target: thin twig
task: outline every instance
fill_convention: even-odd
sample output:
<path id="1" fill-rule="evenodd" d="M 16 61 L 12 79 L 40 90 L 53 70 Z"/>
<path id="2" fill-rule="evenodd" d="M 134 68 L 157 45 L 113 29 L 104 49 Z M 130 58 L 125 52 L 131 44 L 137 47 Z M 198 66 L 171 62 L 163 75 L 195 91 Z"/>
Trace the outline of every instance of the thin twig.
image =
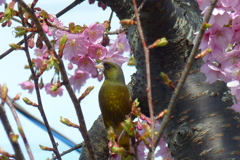
<path id="1" fill-rule="evenodd" d="M 145 58 L 146 67 L 147 85 L 147 92 L 148 102 L 150 117 L 152 122 L 151 127 L 152 132 L 151 139 L 152 139 L 151 143 L 151 147 L 152 159 L 154 159 L 154 152 L 155 148 L 154 143 L 155 136 L 154 133 L 154 129 L 155 119 L 153 113 L 152 96 L 151 83 L 150 68 L 149 55 L 149 51 L 146 45 L 145 38 L 144 40 L 144 35 L 142 29 L 141 24 L 137 7 L 136 1 L 134 0 L 132 0 L 134 8 L 135 16 L 137 21 L 137 25 L 139 33 L 142 42 L 143 50 L 144 48 Z"/>
<path id="2" fill-rule="evenodd" d="M 140 6 L 139 6 L 137 10 L 138 10 L 138 14 L 139 13 L 147 0 L 143 0 L 143 1 Z M 131 19 L 134 19 L 136 17 L 135 13 Z"/>
<path id="3" fill-rule="evenodd" d="M 139 7 L 138 8 L 138 12 L 140 12 L 144 5 L 147 0 L 143 0 L 143 1 Z"/>
<path id="4" fill-rule="evenodd" d="M 34 82 L 37 96 L 38 103 L 38 107 L 39 111 L 40 112 L 46 127 L 52 144 L 54 149 L 54 152 L 59 160 L 61 160 L 61 157 L 57 147 L 57 145 L 55 141 L 49 125 L 47 119 L 46 114 L 45 116 L 45 111 L 44 111 L 42 103 L 41 96 L 39 89 L 38 82 L 38 78 L 37 78 L 35 73 L 33 67 L 30 55 L 28 48 L 28 45 L 26 33 L 24 36 L 25 50 L 26 55 L 30 68 Z M 24 18 L 23 17 L 21 7 L 22 7 L 26 10 L 27 10 L 26 7 L 27 6 L 29 10 L 29 11 L 33 12 L 32 11 L 27 5 L 25 7 L 24 3 L 25 4 L 22 0 L 18 0 L 19 9 L 20 17 L 22 21 L 22 25 L 25 26 Z"/>
<path id="5" fill-rule="evenodd" d="M 182 75 L 172 96 L 168 107 L 169 114 L 166 114 L 164 117 L 162 122 L 161 123 L 160 128 L 158 132 L 158 136 L 156 138 L 155 142 L 155 146 L 158 144 L 163 133 L 163 132 L 171 118 L 171 114 L 174 108 L 178 98 L 180 92 L 182 87 L 183 86 L 188 74 L 191 67 L 193 63 L 195 56 L 197 52 L 203 36 L 205 31 L 203 25 L 208 22 L 211 16 L 211 14 L 217 2 L 217 0 L 212 0 L 208 12 L 205 17 L 204 21 L 200 30 L 197 36 L 195 45 L 194 46 L 187 61 L 187 63 L 182 73 Z M 148 157 L 147 159 L 149 159 L 149 154 Z"/>
<path id="6" fill-rule="evenodd" d="M 18 142 L 19 141 L 13 142 L 12 139 L 10 137 L 11 134 L 15 134 L 14 133 L 7 117 L 6 113 L 2 104 L 0 104 L 0 119 L 3 125 L 4 129 L 5 130 L 8 137 L 10 141 L 15 153 L 15 158 L 16 156 L 17 160 L 25 160 L 25 159 L 23 155 L 22 151 Z"/>
<path id="7" fill-rule="evenodd" d="M 0 60 L 6 56 L 10 53 L 16 49 L 10 48 L 2 54 L 0 56 Z M 28 40 L 30 38 L 36 33 L 32 32 L 34 33 L 30 33 L 27 37 Z M 18 45 L 22 45 L 24 43 L 24 39 L 23 39 L 16 44 Z"/>
<path id="8" fill-rule="evenodd" d="M 110 16 L 108 21 L 109 23 L 109 28 L 108 26 L 107 31 L 110 31 L 111 27 L 111 23 L 113 15 L 113 10 L 111 10 Z"/>
<path id="9" fill-rule="evenodd" d="M 79 130 L 83 137 L 89 152 L 89 154 L 91 157 L 91 159 L 95 160 L 95 158 L 92 145 L 91 145 L 89 136 L 88 136 L 85 122 L 81 107 L 75 94 L 71 86 L 66 72 L 65 67 L 62 60 L 57 54 L 42 28 L 42 27 L 38 19 L 32 10 L 21 0 L 19 0 L 19 2 L 21 5 L 28 13 L 31 17 L 37 28 L 39 34 L 45 43 L 49 51 L 49 52 L 53 52 L 54 56 L 58 59 L 60 71 L 62 76 L 63 82 L 74 105 L 77 115 L 80 126 Z"/>
<path id="10" fill-rule="evenodd" d="M 12 100 L 10 100 L 7 96 L 6 102 L 10 108 L 12 112 L 13 115 L 18 127 L 18 129 L 25 145 L 27 152 L 29 156 L 30 160 L 34 160 L 34 158 L 29 144 L 27 138 L 25 134 L 19 118 L 18 117 L 15 107 Z M 0 92 L 1 94 L 1 89 Z"/>
<path id="11" fill-rule="evenodd" d="M 119 34 L 123 32 L 127 31 L 127 28 L 120 28 L 122 29 L 118 29 L 115 31 L 110 31 L 104 32 L 104 35 L 112 35 Z"/>
<path id="12" fill-rule="evenodd" d="M 77 144 L 71 148 L 67 150 L 62 152 L 60 155 L 62 156 L 73 151 L 77 149 L 82 148 L 83 143 L 82 145 L 82 143 L 78 144 Z M 56 157 L 53 157 L 53 159 L 56 159 Z"/>
<path id="13" fill-rule="evenodd" d="M 67 12 L 71 9 L 75 7 L 77 5 L 83 2 L 85 0 L 76 0 L 68 6 L 58 13 L 57 12 L 56 17 L 60 17 L 61 16 Z"/>
<path id="14" fill-rule="evenodd" d="M 0 146 L 0 153 L 2 156 L 3 157 L 5 156 L 9 158 L 15 158 L 15 154 L 11 154 L 11 153 L 4 151 Z M 4 159 L 5 158 L 3 158 L 3 159 Z"/>
<path id="15" fill-rule="evenodd" d="M 61 16 L 67 12 L 71 9 L 74 8 L 74 7 L 84 1 L 82 0 L 75 0 L 74 2 L 62 10 L 56 14 L 56 16 L 57 18 Z M 0 56 L 0 60 L 13 51 L 15 50 L 12 48 L 11 48 L 9 49 L 2 54 Z M 17 43 L 18 45 L 22 45 L 24 43 L 24 39 L 22 40 Z M 32 33 L 27 36 L 28 39 L 34 34 L 36 33 Z"/>
<path id="16" fill-rule="evenodd" d="M 27 111 L 17 103 L 12 101 L 14 100 L 12 99 L 8 96 L 7 95 L 6 101 L 7 105 L 9 100 L 10 103 L 11 101 L 13 105 L 16 110 L 24 116 L 31 120 L 34 123 L 38 123 L 39 126 L 42 127 L 40 126 L 45 126 L 43 121 L 34 116 Z M 74 147 L 78 145 L 78 144 L 75 143 L 68 138 L 64 135 L 55 129 L 53 128 L 51 128 L 52 132 L 55 134 L 57 134 L 57 138 L 59 136 L 65 138 L 63 139 L 67 140 L 67 143 L 66 144 L 72 147 L 74 145 L 75 145 Z M 0 99 L 1 97 L 1 87 L 0 89 Z M 79 150 L 78 152 L 80 152 Z"/>

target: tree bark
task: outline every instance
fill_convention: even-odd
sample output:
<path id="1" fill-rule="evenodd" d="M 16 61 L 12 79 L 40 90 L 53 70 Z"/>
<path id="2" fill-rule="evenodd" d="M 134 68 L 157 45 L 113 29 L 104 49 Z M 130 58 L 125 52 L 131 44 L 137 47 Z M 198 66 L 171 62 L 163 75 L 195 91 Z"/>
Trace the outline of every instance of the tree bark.
<path id="1" fill-rule="evenodd" d="M 200 68 L 203 63 L 202 60 L 196 60 L 184 85 L 174 111 L 173 116 L 166 129 L 164 134 L 173 157 L 177 160 L 189 160 L 232 159 L 240 159 L 240 145 L 239 141 L 240 125 L 239 114 L 228 108 L 232 105 L 232 101 L 225 83 L 219 81 L 212 84 L 205 83 L 205 76 L 200 72 Z M 147 46 L 151 44 L 158 38 L 166 37 L 169 43 L 166 47 L 156 48 L 150 50 L 151 79 L 154 110 L 155 115 L 167 108 L 171 96 L 173 91 L 169 86 L 165 85 L 160 77 L 160 72 L 165 72 L 176 85 L 190 53 L 193 45 L 194 33 L 198 31 L 202 23 L 202 17 L 195 0 L 147 0 L 140 12 L 140 17 Z M 143 113 L 149 115 L 147 99 L 146 84 L 145 59 L 141 43 L 136 26 L 131 26 L 127 32 L 128 38 L 137 63 L 136 67 L 137 69 L 136 73 L 132 76 L 132 80 L 129 84 L 132 92 L 132 99 L 138 98 Z M 133 12 L 131 5 L 131 1 L 121 0 L 101 0 L 106 4 L 116 13 L 119 19 L 132 18 Z M 137 2 L 139 6 L 143 2 L 139 0 Z M 85 152 L 80 155 L 85 156 Z"/>

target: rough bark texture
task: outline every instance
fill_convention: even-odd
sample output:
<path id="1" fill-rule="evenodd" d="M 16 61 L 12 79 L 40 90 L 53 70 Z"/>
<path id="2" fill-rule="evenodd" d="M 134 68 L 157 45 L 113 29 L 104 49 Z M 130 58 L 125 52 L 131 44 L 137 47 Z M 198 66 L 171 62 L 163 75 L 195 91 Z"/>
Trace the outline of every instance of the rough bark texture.
<path id="1" fill-rule="evenodd" d="M 186 160 L 235 159 L 240 159 L 240 145 L 239 141 L 240 125 L 239 114 L 228 108 L 232 104 L 231 97 L 227 94 L 227 88 L 225 84 L 219 81 L 213 84 L 209 84 L 205 82 L 205 76 L 199 70 L 203 62 L 200 60 L 196 60 L 182 90 L 171 120 L 164 133 L 174 158 L 178 160 Z M 202 19 L 197 4 L 195 0 L 147 0 L 140 13 L 140 17 L 147 45 L 162 37 L 166 37 L 169 43 L 166 47 L 151 49 L 150 54 L 151 76 L 154 113 L 157 114 L 167 107 L 172 93 L 172 89 L 164 84 L 159 76 L 160 72 L 165 72 L 176 85 L 180 76 L 192 47 L 194 37 L 193 33 L 197 31 L 201 27 Z M 148 115 L 146 87 L 146 83 L 145 62 L 144 55 L 139 36 L 135 26 L 129 28 L 128 33 L 128 37 L 137 63 L 136 67 L 138 71 L 132 76 L 132 80 L 130 83 L 133 99 L 138 98 L 143 112 Z M 101 0 L 115 11 L 120 20 L 126 18 L 132 17 L 133 13 L 131 5 L 131 1 L 121 0 Z M 83 151 L 82 158 L 88 154 Z M 137 2 L 139 6 L 142 1 L 138 0 Z"/>
<path id="2" fill-rule="evenodd" d="M 102 116 L 99 116 L 97 120 L 94 123 L 92 127 L 88 132 L 89 135 L 95 152 L 94 151 L 96 159 L 99 160 L 107 160 L 109 156 L 109 150 L 107 145 L 108 141 L 107 136 L 107 132 L 103 122 Z M 89 160 L 91 159 L 88 153 L 87 149 L 85 145 L 85 143 L 83 143 L 83 145 L 80 160 Z"/>

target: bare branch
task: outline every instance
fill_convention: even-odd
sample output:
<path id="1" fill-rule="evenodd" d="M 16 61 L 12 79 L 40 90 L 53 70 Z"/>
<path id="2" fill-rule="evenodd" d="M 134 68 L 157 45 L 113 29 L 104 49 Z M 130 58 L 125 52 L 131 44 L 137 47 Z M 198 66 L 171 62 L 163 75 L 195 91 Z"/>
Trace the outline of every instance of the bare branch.
<path id="1" fill-rule="evenodd" d="M 62 156 L 73 151 L 77 149 L 82 148 L 83 143 L 82 145 L 82 143 L 78 144 L 77 144 L 73 147 L 65 151 L 60 154 Z M 53 159 L 56 159 L 56 157 L 53 157 Z"/>
<path id="2" fill-rule="evenodd" d="M 14 133 L 7 117 L 6 113 L 4 109 L 4 107 L 1 103 L 0 105 L 0 119 L 2 123 L 8 137 L 14 150 L 16 158 L 18 159 L 16 160 L 25 160 L 24 156 L 23 155 L 22 151 L 18 142 L 19 141 L 14 141 L 14 143 L 10 137 L 10 135 Z"/>
<path id="3" fill-rule="evenodd" d="M 35 24 L 37 28 L 39 34 L 42 38 L 46 45 L 49 51 L 53 53 L 56 58 L 57 58 L 59 62 L 59 66 L 63 81 L 63 82 L 74 105 L 77 115 L 80 126 L 80 128 L 79 129 L 83 137 L 87 147 L 90 155 L 91 155 L 91 159 L 95 159 L 93 150 L 92 145 L 91 145 L 89 136 L 88 136 L 85 122 L 84 117 L 82 112 L 81 107 L 75 94 L 69 82 L 68 77 L 66 72 L 65 67 L 62 60 L 57 54 L 49 40 L 44 32 L 40 23 L 38 19 L 35 15 L 33 11 L 21 0 L 19 0 L 20 5 L 26 10 L 31 17 Z"/>
<path id="4" fill-rule="evenodd" d="M 62 10 L 56 14 L 56 16 L 57 18 L 61 16 L 67 12 L 71 9 L 75 7 L 77 5 L 83 2 L 83 0 L 75 0 L 74 2 Z M 0 60 L 13 51 L 15 50 L 12 48 L 8 49 L 7 51 L 0 55 Z M 24 43 L 24 39 L 22 40 L 17 43 L 18 45 L 22 45 Z M 28 35 L 27 38 L 28 39 L 34 35 L 36 33 L 32 33 Z"/>
<path id="5" fill-rule="evenodd" d="M 24 48 L 27 57 L 30 68 L 34 82 L 37 96 L 38 103 L 38 107 L 39 111 L 40 112 L 46 127 L 51 141 L 54 149 L 54 153 L 55 153 L 59 160 L 61 160 L 61 157 L 58 150 L 57 145 L 55 141 L 49 125 L 46 117 L 45 112 L 43 108 L 41 97 L 38 84 L 38 78 L 35 73 L 33 67 L 31 60 L 30 54 L 28 49 L 28 45 L 26 33 L 24 36 L 25 50 Z M 24 18 L 23 17 L 21 7 L 26 8 L 22 5 L 23 3 L 22 1 L 18 1 L 19 3 L 19 14 L 22 21 L 22 25 L 25 26 Z M 30 8 L 28 9 L 32 11 Z"/>
<path id="6" fill-rule="evenodd" d="M 152 98 L 151 82 L 150 69 L 149 55 L 149 51 L 146 45 L 145 38 L 144 40 L 144 35 L 142 29 L 141 24 L 137 7 L 136 1 L 134 0 L 132 0 L 134 8 L 135 16 L 137 21 L 137 25 L 139 33 L 142 42 L 143 50 L 144 48 L 145 58 L 146 67 L 147 85 L 147 92 L 148 102 L 150 117 L 152 122 L 151 127 L 152 131 L 151 140 L 152 138 L 151 144 L 151 148 L 152 150 L 148 153 L 152 153 L 151 154 L 152 159 L 154 159 L 154 149 L 155 151 L 154 141 L 155 137 L 154 132 L 154 128 L 155 120 L 153 111 Z"/>
<path id="7" fill-rule="evenodd" d="M 15 107 L 12 100 L 9 99 L 9 97 L 7 97 L 6 102 L 10 108 L 12 112 L 13 115 L 18 127 L 18 129 L 25 145 L 27 152 L 29 156 L 30 160 L 34 160 L 34 158 L 29 144 L 26 136 L 25 135 L 24 131 L 19 118 L 18 117 Z"/>

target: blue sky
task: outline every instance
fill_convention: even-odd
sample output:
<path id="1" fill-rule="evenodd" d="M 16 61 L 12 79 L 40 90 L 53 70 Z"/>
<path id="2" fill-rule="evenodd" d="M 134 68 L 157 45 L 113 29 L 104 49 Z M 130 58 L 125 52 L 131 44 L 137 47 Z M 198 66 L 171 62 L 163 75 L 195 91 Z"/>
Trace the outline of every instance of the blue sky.
<path id="1" fill-rule="evenodd" d="M 59 122 L 60 116 L 67 118 L 76 124 L 78 122 L 75 110 L 66 91 L 62 97 L 53 98 L 50 96 L 45 94 L 44 90 L 41 91 L 43 104 L 50 126 L 61 132 L 77 144 L 83 141 L 80 132 L 76 129 L 65 126 Z M 27 60 L 23 51 L 14 51 L 0 61 L 0 72 L 1 76 L 0 80 L 0 84 L 6 83 L 9 90 L 8 95 L 13 98 L 17 93 L 21 92 L 23 97 L 27 97 L 33 101 L 37 102 L 35 93 L 29 95 L 27 91 L 22 91 L 18 83 L 28 80 L 31 71 L 23 68 L 26 63 L 27 65 Z M 70 21 L 80 25 L 84 24 L 89 25 L 94 22 L 102 22 L 109 19 L 110 11 L 109 7 L 106 11 L 104 11 L 96 5 L 98 4 L 90 5 L 85 1 L 61 17 L 59 18 L 66 26 Z M 36 160 L 45 159 L 51 156 L 51 152 L 43 151 L 39 148 L 39 144 L 52 147 L 47 133 L 19 114 L 20 120 L 31 147 L 34 156 Z M 95 87 L 93 91 L 83 100 L 81 104 L 88 130 L 90 128 L 95 119 L 99 116 L 100 112 L 98 105 L 98 92 L 102 82 L 99 82 L 95 79 L 90 79 L 81 89 L 80 93 L 76 93 L 78 97 L 79 97 L 86 87 L 91 86 Z M 0 33 L 1 37 L 0 42 L 1 45 L 0 50 L 0 55 L 9 48 L 8 44 L 12 43 L 16 43 L 22 39 L 18 38 L 14 38 L 13 30 L 14 24 L 10 27 L 0 28 Z M 50 1 L 40 0 L 37 5 L 49 13 L 55 14 L 61 10 L 72 2 L 65 0 L 52 0 Z M 1 124 L 0 126 L 0 146 L 7 152 L 13 153 L 13 150 Z M 38 109 L 31 106 L 27 106 L 22 100 L 16 101 L 29 112 L 41 119 Z M 126 82 L 130 82 L 130 75 L 135 71 L 135 67 L 130 67 L 124 64 L 123 67 Z M 15 133 L 18 134 L 17 128 L 15 124 L 15 121 L 7 105 L 4 106 Z M 77 152 L 71 152 L 70 154 L 63 156 L 63 160 L 72 159 L 78 159 L 79 155 Z M 58 139 L 55 140 L 59 145 L 60 152 L 70 149 Z M 112 23 L 112 29 L 115 29 L 119 28 L 119 20 L 114 16 Z M 29 159 L 21 138 L 19 140 L 26 159 Z M 46 81 L 52 77 L 53 73 L 50 72 L 43 75 L 43 76 Z M 3 6 L 0 6 L 0 11 L 3 11 Z M 114 40 L 114 36 L 109 38 Z M 31 55 L 33 55 L 33 50 L 31 50 Z M 31 2 L 30 0 L 25 2 Z M 127 56 L 130 53 L 126 53 Z"/>

